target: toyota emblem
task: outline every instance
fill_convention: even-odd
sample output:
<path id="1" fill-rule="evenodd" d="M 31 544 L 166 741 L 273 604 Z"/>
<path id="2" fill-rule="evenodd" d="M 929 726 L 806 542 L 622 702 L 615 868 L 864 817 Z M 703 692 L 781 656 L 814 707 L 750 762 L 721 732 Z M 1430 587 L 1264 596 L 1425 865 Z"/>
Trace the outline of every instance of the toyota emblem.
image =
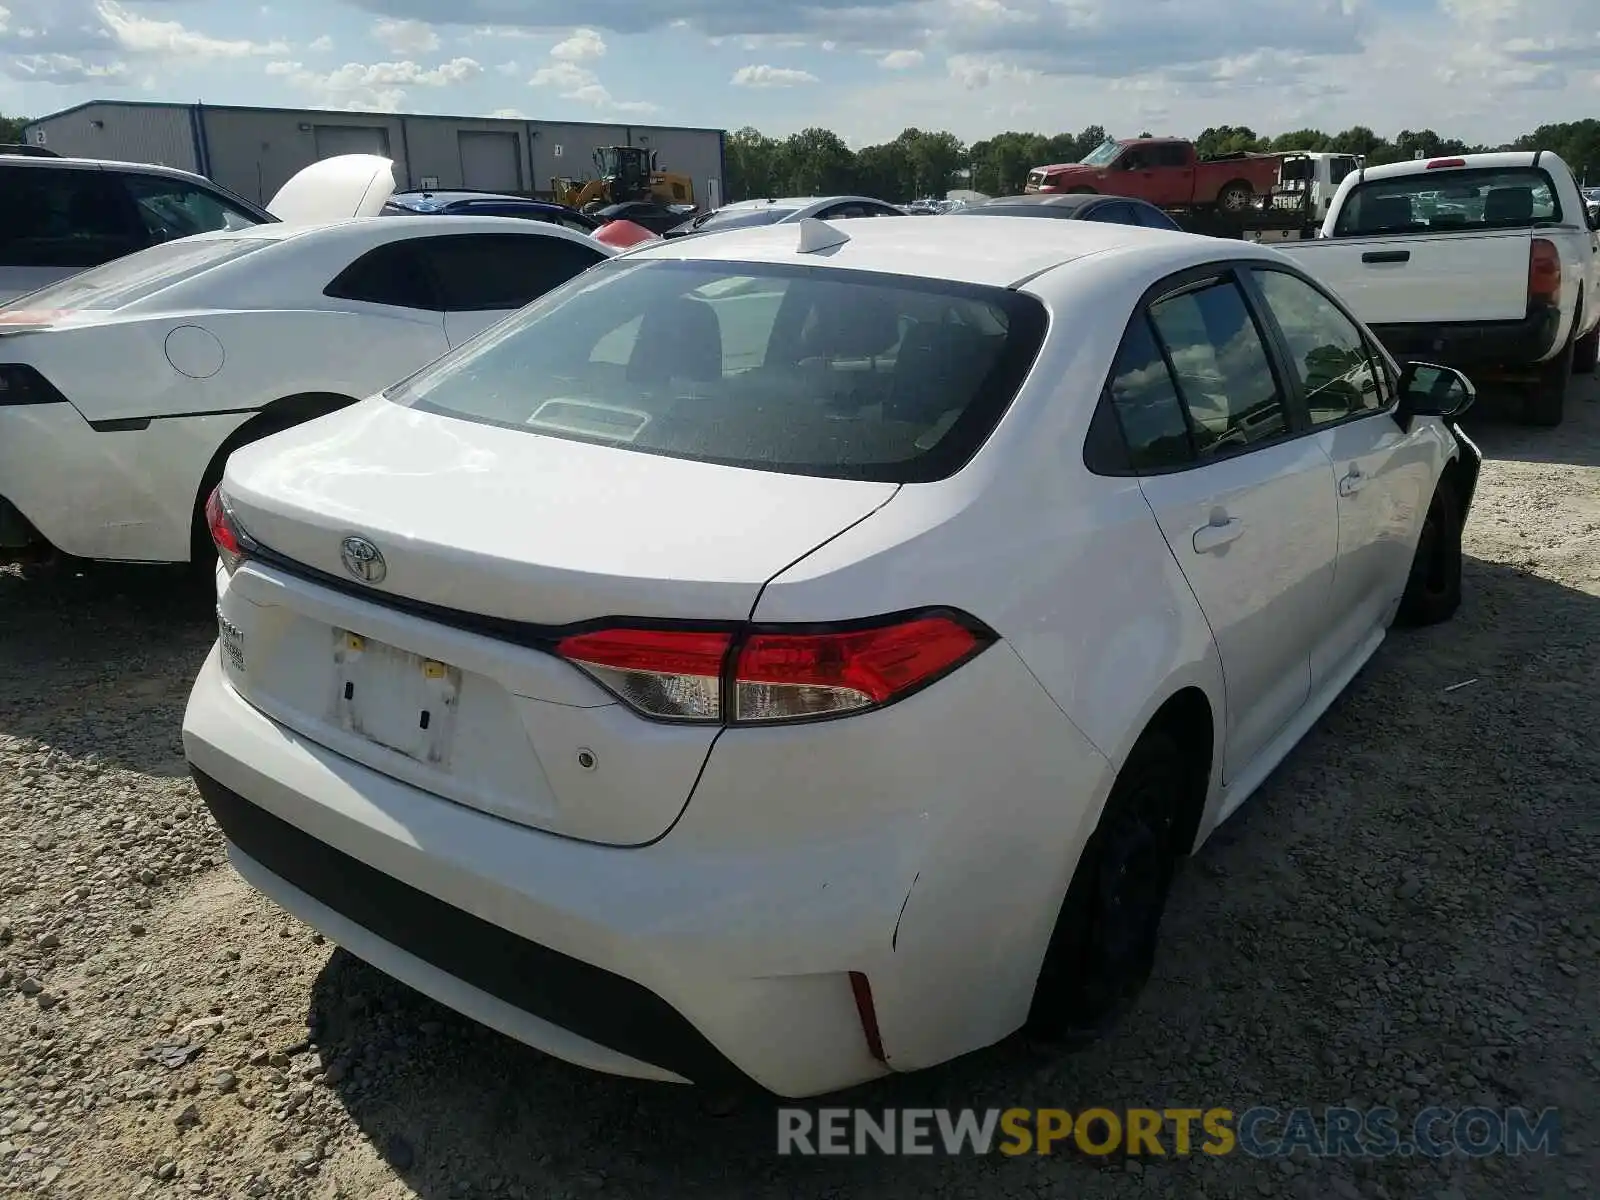
<path id="1" fill-rule="evenodd" d="M 341 544 L 341 559 L 347 571 L 356 578 L 368 584 L 378 584 L 385 578 L 387 569 L 385 560 L 381 552 L 371 541 L 359 536 L 347 536 Z"/>

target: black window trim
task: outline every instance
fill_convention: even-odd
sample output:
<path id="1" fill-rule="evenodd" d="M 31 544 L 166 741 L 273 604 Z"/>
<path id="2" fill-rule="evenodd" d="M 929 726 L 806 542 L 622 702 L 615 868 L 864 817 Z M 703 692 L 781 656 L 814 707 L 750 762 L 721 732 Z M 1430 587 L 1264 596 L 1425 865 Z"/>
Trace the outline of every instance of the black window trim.
<path id="1" fill-rule="evenodd" d="M 1288 366 L 1296 394 L 1296 406 L 1303 412 L 1312 432 L 1321 432 L 1380 416 L 1396 419 L 1399 407 L 1398 371 L 1389 357 L 1367 332 L 1362 324 L 1346 306 L 1308 275 L 1285 264 L 1261 262 L 1248 265 L 1241 273 L 1248 297 L 1264 316 L 1277 353 Z M 1318 424 L 1311 420 L 1309 401 L 1288 338 L 1254 276 L 1256 271 L 1271 271 L 1294 278 L 1311 288 L 1353 325 L 1368 356 L 1377 366 L 1385 382 L 1388 398 L 1386 406 L 1349 414 L 1338 420 Z"/>
<path id="2" fill-rule="evenodd" d="M 1170 273 L 1146 288 L 1133 307 L 1107 371 L 1084 439 L 1083 463 L 1092 474 L 1110 478 L 1154 477 L 1196 470 L 1321 433 L 1358 420 L 1381 415 L 1393 419 L 1398 409 L 1398 370 L 1393 359 L 1375 341 L 1345 305 L 1293 264 L 1246 258 L 1215 261 Z M 1240 290 L 1248 313 L 1261 340 L 1286 411 L 1287 429 L 1276 437 L 1247 444 L 1230 453 L 1201 458 L 1173 466 L 1134 468 L 1125 432 L 1110 390 L 1123 345 L 1137 320 L 1148 321 L 1187 419 L 1187 404 L 1177 383 L 1168 350 L 1149 311 L 1159 301 L 1228 281 Z M 1390 407 L 1352 415 L 1340 421 L 1317 425 L 1311 420 L 1302 385 L 1286 339 L 1250 273 L 1256 269 L 1278 270 L 1312 286 L 1356 325 L 1369 352 L 1377 358 L 1390 385 Z M 1121 436 L 1114 461 L 1103 437 L 1105 417 L 1100 408 L 1109 408 L 1113 427 Z"/>

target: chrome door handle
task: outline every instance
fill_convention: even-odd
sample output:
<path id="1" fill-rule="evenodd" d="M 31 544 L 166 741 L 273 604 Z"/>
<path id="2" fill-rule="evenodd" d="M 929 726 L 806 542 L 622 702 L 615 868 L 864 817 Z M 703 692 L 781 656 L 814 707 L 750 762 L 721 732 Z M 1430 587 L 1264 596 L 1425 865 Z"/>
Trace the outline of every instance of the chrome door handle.
<path id="1" fill-rule="evenodd" d="M 1366 480 L 1359 470 L 1352 468 L 1339 482 L 1339 493 L 1341 497 L 1351 497 L 1357 494 L 1365 484 Z"/>
<path id="2" fill-rule="evenodd" d="M 1238 518 L 1228 518 L 1223 521 L 1213 521 L 1195 531 L 1192 540 L 1193 547 L 1196 553 L 1207 553 L 1216 551 L 1238 539 L 1244 533 L 1244 522 Z"/>

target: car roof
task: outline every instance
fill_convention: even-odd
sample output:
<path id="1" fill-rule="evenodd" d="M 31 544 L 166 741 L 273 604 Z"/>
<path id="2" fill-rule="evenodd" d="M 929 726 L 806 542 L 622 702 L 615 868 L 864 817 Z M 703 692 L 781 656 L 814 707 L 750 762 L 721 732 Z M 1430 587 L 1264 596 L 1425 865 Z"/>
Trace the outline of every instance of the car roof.
<path id="1" fill-rule="evenodd" d="M 1276 253 L 1248 243 L 1127 225 L 998 216 L 987 222 L 973 222 L 958 214 L 923 217 L 913 221 L 845 221 L 831 227 L 849 239 L 823 253 L 803 254 L 798 250 L 803 222 L 746 227 L 648 243 L 628 252 L 629 261 L 654 258 L 762 263 L 801 263 L 821 269 L 849 269 L 1010 288 L 1066 262 L 1111 252 L 1138 251 L 1153 257 L 1152 267 L 1173 270 L 1208 261 L 1245 257 L 1276 258 Z"/>
<path id="2" fill-rule="evenodd" d="M 408 214 L 382 217 L 357 217 L 331 222 L 309 224 L 271 223 L 233 231 L 216 231 L 192 236 L 211 239 L 242 238 L 277 241 L 314 237 L 335 239 L 345 236 L 359 237 L 369 231 L 386 232 L 393 237 L 408 229 L 417 235 L 435 232 L 446 235 L 460 235 L 471 232 L 492 233 L 512 232 L 525 236 L 541 236 L 590 244 L 594 239 L 552 223 L 535 222 L 513 217 L 484 215 Z"/>
<path id="3" fill-rule="evenodd" d="M 19 166 L 31 169 L 102 169 L 151 174 L 197 182 L 211 188 L 218 187 L 212 181 L 196 173 L 164 165 L 127 161 L 57 156 L 11 155 L 0 156 L 0 161 L 9 166 Z"/>
<path id="4" fill-rule="evenodd" d="M 1366 167 L 1360 177 L 1361 182 L 1429 173 L 1428 163 L 1441 161 L 1458 162 L 1464 165 L 1454 168 L 1431 168 L 1438 172 L 1442 187 L 1452 170 L 1469 169 L 1523 168 L 1533 166 L 1536 159 L 1552 161 L 1563 167 L 1567 165 L 1556 155 L 1547 151 L 1511 151 L 1456 155 L 1438 155 L 1431 158 L 1405 160 L 1394 163 Z"/>

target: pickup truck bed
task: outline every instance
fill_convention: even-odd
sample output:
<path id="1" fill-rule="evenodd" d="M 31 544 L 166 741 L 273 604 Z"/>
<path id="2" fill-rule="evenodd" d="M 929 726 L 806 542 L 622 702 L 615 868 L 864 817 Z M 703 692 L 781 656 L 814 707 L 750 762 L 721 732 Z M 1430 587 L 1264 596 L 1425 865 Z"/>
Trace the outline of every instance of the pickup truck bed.
<path id="1" fill-rule="evenodd" d="M 1558 425 L 1572 373 L 1594 371 L 1600 345 L 1600 245 L 1571 170 L 1556 156 L 1542 151 L 1489 153 L 1382 165 L 1345 176 L 1316 239 L 1282 243 L 1277 248 L 1335 291 L 1396 358 L 1451 365 L 1481 378 L 1493 374 L 1524 387 L 1522 414 L 1531 424 Z"/>
<path id="2" fill-rule="evenodd" d="M 1533 233 L 1529 228 L 1362 237 L 1320 238 L 1280 244 L 1279 249 L 1340 294 L 1392 353 L 1401 358 L 1433 356 L 1461 369 L 1537 363 L 1555 351 L 1560 312 L 1552 306 L 1529 311 L 1528 268 Z"/>

